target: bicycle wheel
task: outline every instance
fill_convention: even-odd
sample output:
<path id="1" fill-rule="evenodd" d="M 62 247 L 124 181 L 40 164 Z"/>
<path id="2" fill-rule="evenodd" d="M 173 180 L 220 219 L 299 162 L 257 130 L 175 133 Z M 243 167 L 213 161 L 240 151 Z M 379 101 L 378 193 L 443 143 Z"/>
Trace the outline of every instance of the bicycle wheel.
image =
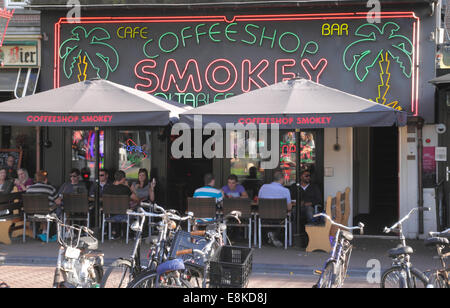
<path id="1" fill-rule="evenodd" d="M 326 265 L 318 284 L 318 288 L 336 288 L 336 276 L 337 278 L 336 271 L 336 263 L 335 261 L 331 261 L 326 264 Z"/>
<path id="2" fill-rule="evenodd" d="M 385 272 L 382 277 L 381 282 L 381 288 L 427 288 L 428 284 L 428 280 L 421 272 L 414 268 L 411 269 L 411 280 L 408 284 L 407 272 L 403 268 L 399 267 L 393 267 Z"/>
<path id="3" fill-rule="evenodd" d="M 176 284 L 174 280 L 165 276 L 166 275 L 159 276 L 160 281 L 158 285 L 156 284 L 157 274 L 155 271 L 145 271 L 139 275 L 129 283 L 128 288 L 192 288 L 189 282 L 181 278 L 180 277 L 181 286 Z"/>
<path id="4" fill-rule="evenodd" d="M 132 266 L 130 261 L 128 260 L 119 259 L 114 262 L 108 269 L 104 275 L 100 287 L 103 288 L 126 288 L 130 281 L 130 277 L 132 274 Z"/>
<path id="5" fill-rule="evenodd" d="M 433 285 L 434 288 L 449 288 L 445 278 L 444 278 L 443 274 L 439 273 L 434 273 L 430 278 L 430 285 Z"/>

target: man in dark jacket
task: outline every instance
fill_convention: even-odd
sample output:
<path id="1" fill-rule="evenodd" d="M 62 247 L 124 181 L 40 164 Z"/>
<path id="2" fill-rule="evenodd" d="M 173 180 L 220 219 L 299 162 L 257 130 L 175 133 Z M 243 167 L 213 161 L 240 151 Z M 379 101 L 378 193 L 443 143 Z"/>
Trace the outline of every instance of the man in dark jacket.
<path id="1" fill-rule="evenodd" d="M 313 222 L 313 217 L 315 213 L 321 212 L 322 205 L 323 203 L 322 198 L 322 194 L 318 186 L 311 182 L 311 172 L 308 170 L 303 170 L 300 175 L 300 185 L 296 185 L 294 184 L 291 188 L 291 192 L 294 198 L 299 197 L 300 204 L 302 217 L 304 218 L 304 223 L 309 223 Z"/>

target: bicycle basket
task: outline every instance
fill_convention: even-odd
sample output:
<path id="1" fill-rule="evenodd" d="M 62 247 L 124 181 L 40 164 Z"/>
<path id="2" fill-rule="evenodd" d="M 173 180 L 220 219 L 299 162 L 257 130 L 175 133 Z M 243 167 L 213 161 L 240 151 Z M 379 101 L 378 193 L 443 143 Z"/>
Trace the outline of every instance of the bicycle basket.
<path id="1" fill-rule="evenodd" d="M 204 266 L 203 258 L 201 256 L 192 254 L 187 254 L 177 257 L 177 252 L 179 251 L 192 249 L 201 250 L 205 247 L 208 242 L 205 237 L 192 235 L 188 232 L 180 230 L 176 233 L 171 247 L 170 256 L 171 259 L 176 258 L 180 258 L 186 263 L 203 268 Z"/>
<path id="2" fill-rule="evenodd" d="M 253 249 L 244 247 L 222 246 L 216 252 L 210 263 L 210 288 L 247 288 L 252 269 L 253 255 Z"/>

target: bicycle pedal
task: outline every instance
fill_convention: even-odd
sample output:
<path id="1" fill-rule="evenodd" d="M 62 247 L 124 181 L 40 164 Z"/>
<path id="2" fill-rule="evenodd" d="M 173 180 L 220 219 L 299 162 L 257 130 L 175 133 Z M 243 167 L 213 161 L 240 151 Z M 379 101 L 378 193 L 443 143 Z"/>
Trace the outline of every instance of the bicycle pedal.
<path id="1" fill-rule="evenodd" d="M 315 270 L 314 272 L 314 276 L 315 275 L 319 276 L 322 275 L 323 271 L 319 270 Z"/>

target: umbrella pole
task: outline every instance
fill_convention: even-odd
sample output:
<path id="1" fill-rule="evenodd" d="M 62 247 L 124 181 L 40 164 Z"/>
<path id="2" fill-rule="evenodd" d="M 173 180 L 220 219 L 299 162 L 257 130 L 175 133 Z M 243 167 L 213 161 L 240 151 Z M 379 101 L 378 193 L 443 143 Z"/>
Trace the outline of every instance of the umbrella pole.
<path id="1" fill-rule="evenodd" d="M 40 127 L 35 127 L 36 131 L 36 174 L 40 172 L 41 170 L 41 163 L 40 165 L 41 159 L 41 155 L 40 138 Z"/>
<path id="2" fill-rule="evenodd" d="M 100 187 L 99 175 L 100 153 L 100 134 L 99 127 L 95 127 L 95 144 L 96 148 L 95 179 L 96 190 L 95 191 L 95 214 L 94 212 L 95 225 L 96 233 L 99 233 L 101 229 L 100 228 L 101 223 L 100 220 Z"/>

